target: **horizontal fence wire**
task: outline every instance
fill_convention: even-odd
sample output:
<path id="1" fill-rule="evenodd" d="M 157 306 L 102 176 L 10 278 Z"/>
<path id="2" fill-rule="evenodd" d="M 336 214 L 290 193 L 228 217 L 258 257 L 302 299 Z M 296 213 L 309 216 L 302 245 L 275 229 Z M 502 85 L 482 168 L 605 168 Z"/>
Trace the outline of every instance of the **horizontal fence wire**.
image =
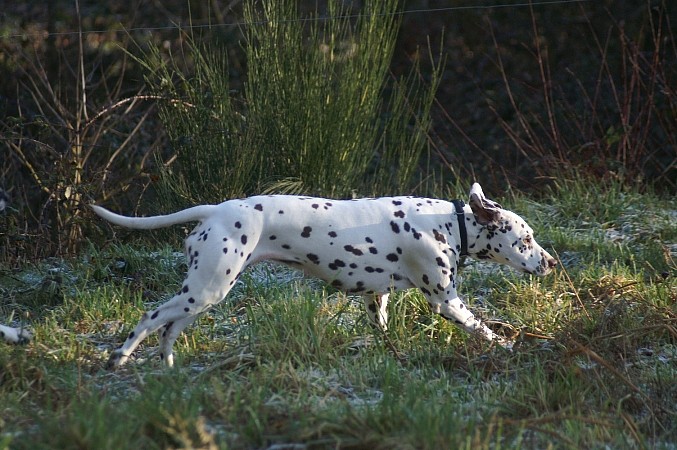
<path id="1" fill-rule="evenodd" d="M 240 27 L 246 27 L 266 24 L 270 21 L 257 21 L 251 22 L 239 21 L 225 23 L 191 24 L 184 25 L 174 24 L 165 26 L 124 28 L 115 30 L 92 30 L 49 32 L 43 31 L 0 34 L 0 39 L 24 39 L 28 37 L 56 37 L 93 34 L 148 32 L 174 30 L 180 30 L 184 31 L 217 28 Z M 405 10 L 393 13 L 382 13 L 377 15 L 395 15 L 404 16 L 416 14 L 423 14 L 471 10 L 485 10 L 530 7 L 538 7 L 591 2 L 593 0 L 547 0 L 538 2 L 527 2 L 473 5 L 463 5 L 423 9 L 417 9 Z M 340 19 L 356 19 L 369 16 L 365 14 L 347 14 L 345 15 L 308 17 L 275 21 L 279 23 L 285 23 L 319 21 L 324 21 Z"/>

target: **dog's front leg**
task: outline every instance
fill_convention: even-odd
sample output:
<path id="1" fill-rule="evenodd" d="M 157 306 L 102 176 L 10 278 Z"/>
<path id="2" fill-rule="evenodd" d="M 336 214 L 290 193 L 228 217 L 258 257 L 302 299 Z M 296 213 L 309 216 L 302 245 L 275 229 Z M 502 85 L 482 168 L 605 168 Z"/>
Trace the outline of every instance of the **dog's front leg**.
<path id="1" fill-rule="evenodd" d="M 438 303 L 433 301 L 432 306 L 433 310 L 446 319 L 451 321 L 468 332 L 479 335 L 491 342 L 495 342 L 504 347 L 508 348 L 512 348 L 512 342 L 496 334 L 477 318 L 474 315 L 467 307 L 463 301 L 459 298 L 455 290 L 451 290 L 449 294 L 455 294 Z"/>

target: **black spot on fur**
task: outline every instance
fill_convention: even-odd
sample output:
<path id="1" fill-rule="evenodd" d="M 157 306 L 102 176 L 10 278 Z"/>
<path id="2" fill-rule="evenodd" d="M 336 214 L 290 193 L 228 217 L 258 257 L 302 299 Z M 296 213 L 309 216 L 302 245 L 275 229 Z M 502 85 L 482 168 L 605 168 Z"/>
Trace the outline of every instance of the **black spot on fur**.
<path id="1" fill-rule="evenodd" d="M 492 257 L 489 255 L 489 251 L 485 249 L 483 249 L 476 254 L 476 257 L 479 259 L 489 259 Z"/>
<path id="2" fill-rule="evenodd" d="M 394 211 L 394 216 L 399 218 L 403 218 L 405 217 L 405 213 L 403 211 L 399 210 L 395 212 Z"/>
<path id="3" fill-rule="evenodd" d="M 359 249 L 355 248 L 351 245 L 345 245 L 344 248 L 347 252 L 353 253 L 354 255 L 359 256 L 363 255 L 363 252 Z"/>
<path id="4" fill-rule="evenodd" d="M 255 210 L 262 211 L 263 209 L 263 208 L 262 204 L 256 204 L 254 208 Z"/>
<path id="5" fill-rule="evenodd" d="M 400 231 L 399 225 L 393 221 L 391 221 L 390 224 L 391 228 L 394 233 L 399 233 Z"/>
<path id="6" fill-rule="evenodd" d="M 308 253 L 306 256 L 309 260 L 315 264 L 319 264 L 319 257 L 316 255 L 312 253 Z"/>
<path id="7" fill-rule="evenodd" d="M 328 233 L 328 237 L 329 236 L 333 238 L 336 238 L 337 237 L 337 233 L 333 231 L 331 231 Z"/>
<path id="8" fill-rule="evenodd" d="M 241 222 L 237 221 L 238 222 L 235 222 L 234 226 L 236 227 L 234 228 L 240 229 L 242 227 Z"/>
<path id="9" fill-rule="evenodd" d="M 312 231 L 312 228 L 309 226 L 305 226 L 302 231 L 301 236 L 305 238 L 309 238 Z"/>
<path id="10" fill-rule="evenodd" d="M 359 281 L 356 283 L 356 287 L 349 290 L 348 292 L 354 293 L 363 292 L 364 290 L 364 283 L 363 281 Z"/>
<path id="11" fill-rule="evenodd" d="M 272 235 L 268 238 L 271 240 L 275 240 L 277 239 L 276 235 Z"/>
<path id="12" fill-rule="evenodd" d="M 399 258 L 397 254 L 393 253 L 388 253 L 390 254 L 386 255 L 386 259 L 392 262 L 395 262 L 399 260 Z"/>
<path id="13" fill-rule="evenodd" d="M 246 245 L 247 241 L 247 235 L 242 235 L 241 238 L 241 243 L 244 245 Z"/>
<path id="14" fill-rule="evenodd" d="M 328 265 L 328 267 L 332 270 L 338 270 L 338 268 L 343 267 L 345 267 L 345 262 L 341 261 L 343 260 L 335 259 L 333 262 Z"/>

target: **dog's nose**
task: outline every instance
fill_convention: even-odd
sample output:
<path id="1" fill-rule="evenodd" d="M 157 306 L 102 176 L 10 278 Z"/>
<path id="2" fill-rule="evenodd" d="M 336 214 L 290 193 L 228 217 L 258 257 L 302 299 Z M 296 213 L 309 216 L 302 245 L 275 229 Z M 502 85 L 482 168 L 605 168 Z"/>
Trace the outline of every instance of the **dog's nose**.
<path id="1" fill-rule="evenodd" d="M 548 259 L 547 263 L 549 268 L 553 268 L 558 265 L 558 263 L 556 259 L 551 257 L 551 258 Z"/>

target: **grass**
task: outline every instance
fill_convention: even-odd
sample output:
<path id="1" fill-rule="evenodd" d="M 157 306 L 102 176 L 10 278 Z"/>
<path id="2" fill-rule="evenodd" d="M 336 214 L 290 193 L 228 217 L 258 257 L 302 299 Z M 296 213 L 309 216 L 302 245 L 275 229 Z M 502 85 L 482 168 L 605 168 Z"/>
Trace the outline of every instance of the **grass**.
<path id="1" fill-rule="evenodd" d="M 118 245 L 84 251 L 78 259 L 48 260 L 18 269 L 0 267 L 3 321 L 10 316 L 31 323 L 36 338 L 27 346 L 0 345 L 0 448 L 270 448 L 534 448 L 673 448 L 677 438 L 675 411 L 677 364 L 676 200 L 624 189 L 620 186 L 566 182 L 535 200 L 511 193 L 502 201 L 533 224 L 540 242 L 557 253 L 563 263 L 556 273 L 540 280 L 475 261 L 465 268 L 462 291 L 478 315 L 511 323 L 521 335 L 513 353 L 490 347 L 429 313 L 424 298 L 414 290 L 396 294 L 390 310 L 390 328 L 386 335 L 371 329 L 358 299 L 335 292 L 321 283 L 284 268 L 260 264 L 245 273 L 227 300 L 204 316 L 176 342 L 177 368 L 165 369 L 156 357 L 156 338 L 146 340 L 131 363 L 114 373 L 102 369 L 108 353 L 121 342 L 142 313 L 174 292 L 185 268 L 173 249 Z"/>

